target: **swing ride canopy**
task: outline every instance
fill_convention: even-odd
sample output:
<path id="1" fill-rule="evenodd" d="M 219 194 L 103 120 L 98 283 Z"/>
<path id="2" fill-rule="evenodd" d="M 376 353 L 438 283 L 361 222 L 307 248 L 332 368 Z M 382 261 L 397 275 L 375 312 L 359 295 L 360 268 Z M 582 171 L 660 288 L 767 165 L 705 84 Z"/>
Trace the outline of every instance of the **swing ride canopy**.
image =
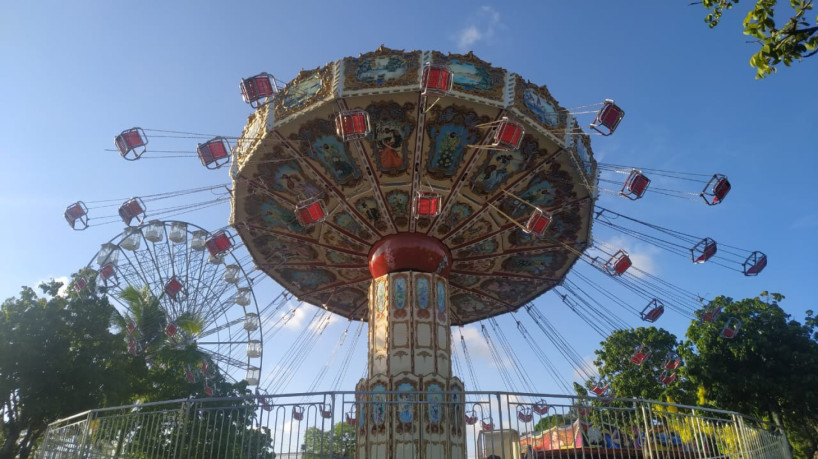
<path id="1" fill-rule="evenodd" d="M 374 245 L 391 234 L 415 233 L 440 240 L 451 255 L 444 256 L 439 272 L 449 271 L 452 324 L 462 324 L 513 311 L 559 284 L 590 242 L 595 193 L 596 166 L 588 139 L 571 114 L 557 103 L 548 90 L 504 69 L 494 67 L 474 56 L 424 51 L 403 52 L 382 47 L 373 52 L 339 60 L 313 70 L 303 71 L 291 82 L 280 86 L 270 77 L 276 89 L 252 115 L 234 151 L 232 173 L 234 184 L 231 221 L 257 266 L 300 299 L 354 320 L 366 320 L 370 279 L 369 256 Z M 541 222 L 529 222 L 540 214 L 548 228 Z M 425 203 L 419 196 L 440 200 Z M 513 136 L 522 134 L 518 147 Z"/>

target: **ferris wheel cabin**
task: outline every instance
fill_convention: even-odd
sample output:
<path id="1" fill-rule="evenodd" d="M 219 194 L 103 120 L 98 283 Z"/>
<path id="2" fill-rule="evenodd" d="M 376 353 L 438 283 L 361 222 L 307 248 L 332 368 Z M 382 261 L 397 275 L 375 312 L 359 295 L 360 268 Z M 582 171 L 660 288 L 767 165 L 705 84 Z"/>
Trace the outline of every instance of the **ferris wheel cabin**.
<path id="1" fill-rule="evenodd" d="M 212 257 L 219 258 L 231 252 L 235 245 L 231 235 L 221 229 L 205 241 L 205 246 Z"/>

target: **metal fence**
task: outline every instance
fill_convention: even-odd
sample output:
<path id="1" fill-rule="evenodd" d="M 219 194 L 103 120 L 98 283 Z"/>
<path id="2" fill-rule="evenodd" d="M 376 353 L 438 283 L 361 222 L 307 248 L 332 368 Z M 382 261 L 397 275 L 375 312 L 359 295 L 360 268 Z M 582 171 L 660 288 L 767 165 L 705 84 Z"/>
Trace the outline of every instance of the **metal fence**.
<path id="1" fill-rule="evenodd" d="M 424 393 L 382 393 L 329 392 L 236 398 L 217 398 L 149 403 L 90 411 L 51 423 L 35 456 L 41 458 L 256 458 L 261 459 L 366 457 L 371 450 L 357 444 L 366 441 L 366 431 L 373 423 L 397 421 L 400 410 L 419 413 L 432 408 Z M 783 433 L 770 424 L 732 412 L 640 400 L 583 398 L 565 396 L 490 392 L 464 392 L 463 403 L 447 403 L 433 408 L 444 412 L 435 419 L 458 419 L 466 442 L 466 457 L 480 459 L 587 458 L 791 458 L 789 446 Z M 429 426 L 420 425 L 410 429 L 420 443 Z M 429 423 L 430 417 L 415 415 L 415 421 Z M 374 416 L 377 403 L 380 407 L 380 417 Z M 419 448 L 415 457 L 425 457 Z"/>

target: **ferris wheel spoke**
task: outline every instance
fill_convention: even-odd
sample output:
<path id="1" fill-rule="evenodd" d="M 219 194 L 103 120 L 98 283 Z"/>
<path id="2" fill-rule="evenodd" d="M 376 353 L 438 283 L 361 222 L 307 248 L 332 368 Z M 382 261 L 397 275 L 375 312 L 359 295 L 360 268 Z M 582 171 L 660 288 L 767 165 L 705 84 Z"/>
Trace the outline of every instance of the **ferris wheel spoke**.
<path id="1" fill-rule="evenodd" d="M 116 270 L 99 284 L 110 298 L 124 320 L 134 320 L 135 312 L 121 294 L 127 288 L 148 289 L 152 297 L 158 299 L 164 315 L 163 323 L 170 324 L 183 317 L 197 321 L 200 329 L 189 336 L 190 331 L 183 329 L 182 333 L 219 364 L 221 373 L 236 381 L 244 379 L 251 369 L 261 372 L 261 347 L 263 333 L 254 294 L 238 296 L 239 289 L 249 290 L 252 284 L 235 254 L 231 253 L 213 261 L 203 245 L 193 244 L 195 234 L 204 238 L 210 233 L 190 223 L 153 220 L 145 224 L 126 228 L 121 234 L 105 244 L 92 261 L 103 267 L 109 264 Z M 170 338 L 178 331 L 169 327 L 159 331 L 160 336 L 166 332 Z M 225 276 L 226 266 L 237 266 L 230 276 Z M 180 285 L 172 288 L 174 278 Z M 155 318 L 153 323 L 144 326 L 156 325 Z"/>

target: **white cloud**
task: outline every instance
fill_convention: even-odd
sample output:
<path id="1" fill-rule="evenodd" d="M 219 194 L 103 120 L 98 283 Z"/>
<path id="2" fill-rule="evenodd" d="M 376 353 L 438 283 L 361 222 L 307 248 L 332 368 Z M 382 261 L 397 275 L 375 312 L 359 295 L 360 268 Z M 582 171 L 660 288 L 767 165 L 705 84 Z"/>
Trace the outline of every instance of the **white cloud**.
<path id="1" fill-rule="evenodd" d="M 468 349 L 471 358 L 479 357 L 492 362 L 491 353 L 487 343 L 481 332 L 476 328 L 472 326 L 463 326 L 455 336 L 455 345 L 462 349 L 462 344 L 460 344 L 460 333 L 461 333 Z"/>
<path id="2" fill-rule="evenodd" d="M 502 26 L 499 12 L 488 6 L 481 6 L 467 18 L 466 24 L 456 35 L 455 40 L 460 51 L 466 51 L 473 47 L 478 41 L 491 41 L 494 37 L 498 28 Z"/>

